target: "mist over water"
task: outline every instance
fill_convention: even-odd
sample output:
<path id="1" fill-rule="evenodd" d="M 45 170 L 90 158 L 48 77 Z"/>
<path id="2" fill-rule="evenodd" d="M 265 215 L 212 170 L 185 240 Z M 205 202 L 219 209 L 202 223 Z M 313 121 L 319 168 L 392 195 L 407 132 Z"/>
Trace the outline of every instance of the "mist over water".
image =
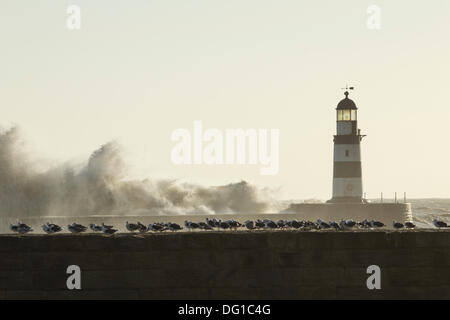
<path id="1" fill-rule="evenodd" d="M 40 171 L 35 168 L 33 160 L 23 149 L 23 142 L 18 127 L 0 131 L 0 215 L 21 218 L 33 216 L 79 216 L 102 215 L 164 215 L 262 213 L 273 210 L 274 201 L 269 190 L 258 188 L 244 181 L 216 187 L 207 187 L 170 180 L 128 180 L 126 166 L 122 160 L 120 146 L 114 142 L 107 143 L 94 151 L 86 162 L 80 169 L 66 164 L 55 166 L 45 171 Z"/>

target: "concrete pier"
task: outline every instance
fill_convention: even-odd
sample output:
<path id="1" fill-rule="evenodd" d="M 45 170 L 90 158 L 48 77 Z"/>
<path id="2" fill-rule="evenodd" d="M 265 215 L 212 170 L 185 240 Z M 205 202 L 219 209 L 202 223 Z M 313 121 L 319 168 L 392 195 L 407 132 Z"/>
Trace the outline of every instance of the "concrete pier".
<path id="1" fill-rule="evenodd" d="M 337 221 L 341 219 L 352 219 L 356 221 L 361 221 L 365 219 L 370 220 L 377 220 L 385 223 L 390 228 L 393 220 L 401 222 L 411 221 L 413 220 L 412 216 L 411 205 L 410 203 L 325 203 L 321 204 L 311 203 L 300 203 L 298 204 L 291 204 L 290 207 L 284 212 L 294 213 L 306 220 L 311 220 L 315 221 L 319 218 L 328 221 L 330 220 Z"/>
<path id="2" fill-rule="evenodd" d="M 450 231 L 428 230 L 395 232 L 387 231 L 367 231 L 339 232 L 317 231 L 305 232 L 287 231 L 166 233 L 137 236 L 122 234 L 110 237 L 92 234 L 79 235 L 6 235 L 0 236 L 0 299 L 7 299 L 312 299 L 351 299 L 450 299 Z M 67 275 L 66 270 L 69 265 L 78 265 L 81 269 L 81 290 L 67 290 L 66 285 Z M 366 285 L 369 265 L 378 265 L 381 269 L 381 290 L 369 290 Z"/>

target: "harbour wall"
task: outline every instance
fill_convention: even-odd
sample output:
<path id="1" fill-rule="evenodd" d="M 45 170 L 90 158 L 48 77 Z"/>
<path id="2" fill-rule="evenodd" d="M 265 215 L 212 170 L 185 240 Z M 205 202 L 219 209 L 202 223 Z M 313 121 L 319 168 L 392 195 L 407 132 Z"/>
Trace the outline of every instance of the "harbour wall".
<path id="1" fill-rule="evenodd" d="M 450 231 L 432 230 L 400 231 L 374 231 L 351 231 L 347 232 L 321 231 L 302 232 L 290 231 L 222 232 L 192 232 L 137 235 L 121 234 L 111 237 L 93 234 L 77 235 L 62 234 L 50 236 L 38 235 L 0 235 L 0 299 L 352 299 L 450 299 Z M 81 269 L 81 290 L 68 290 L 66 286 L 67 277 L 66 270 L 69 265 L 78 265 Z M 368 276 L 367 267 L 371 265 L 378 265 L 381 269 L 381 290 L 368 290 L 366 283 Z"/>

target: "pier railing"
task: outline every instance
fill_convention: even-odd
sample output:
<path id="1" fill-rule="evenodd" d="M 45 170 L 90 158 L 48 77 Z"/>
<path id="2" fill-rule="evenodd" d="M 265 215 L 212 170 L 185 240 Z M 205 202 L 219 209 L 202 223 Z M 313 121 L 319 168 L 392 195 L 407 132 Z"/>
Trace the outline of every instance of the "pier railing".
<path id="1" fill-rule="evenodd" d="M 383 191 L 382 193 L 381 191 L 379 197 L 375 199 L 375 202 L 384 203 L 386 202 L 387 203 L 391 202 L 396 203 L 400 203 L 401 201 L 398 197 L 398 193 L 396 192 L 394 192 L 394 197 L 392 198 L 386 198 L 385 199 Z M 407 203 L 407 199 L 406 192 L 403 192 L 403 203 Z M 365 192 L 363 197 L 364 199 L 368 199 L 366 194 Z"/>

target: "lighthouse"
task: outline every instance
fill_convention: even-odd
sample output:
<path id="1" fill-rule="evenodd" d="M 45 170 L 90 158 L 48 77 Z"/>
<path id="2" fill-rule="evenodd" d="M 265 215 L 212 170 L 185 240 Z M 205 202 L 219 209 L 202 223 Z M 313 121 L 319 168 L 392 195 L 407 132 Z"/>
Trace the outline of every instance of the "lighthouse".
<path id="1" fill-rule="evenodd" d="M 369 202 L 363 197 L 361 155 L 360 145 L 362 138 L 366 136 L 361 134 L 357 122 L 357 108 L 355 103 L 349 97 L 349 90 L 353 90 L 353 87 L 347 87 L 345 93 L 345 98 L 340 101 L 336 108 L 336 117 L 337 131 L 334 139 L 333 191 L 332 192 L 332 198 L 325 203 L 293 203 L 283 212 L 299 214 L 302 219 L 313 220 L 319 218 L 328 221 L 336 221 L 340 219 L 351 219 L 356 221 L 371 220 L 383 221 L 386 225 L 390 225 L 389 221 L 412 221 L 412 216 L 411 203 L 387 202 Z"/>
<path id="2" fill-rule="evenodd" d="M 353 100 L 348 98 L 349 94 L 348 90 L 354 89 L 346 87 L 345 98 L 339 102 L 336 109 L 337 131 L 334 137 L 334 154 L 333 177 L 332 198 L 327 202 L 332 203 L 364 203 L 362 187 L 362 177 L 361 154 L 360 143 L 364 135 L 361 135 L 357 123 L 357 107 Z"/>

